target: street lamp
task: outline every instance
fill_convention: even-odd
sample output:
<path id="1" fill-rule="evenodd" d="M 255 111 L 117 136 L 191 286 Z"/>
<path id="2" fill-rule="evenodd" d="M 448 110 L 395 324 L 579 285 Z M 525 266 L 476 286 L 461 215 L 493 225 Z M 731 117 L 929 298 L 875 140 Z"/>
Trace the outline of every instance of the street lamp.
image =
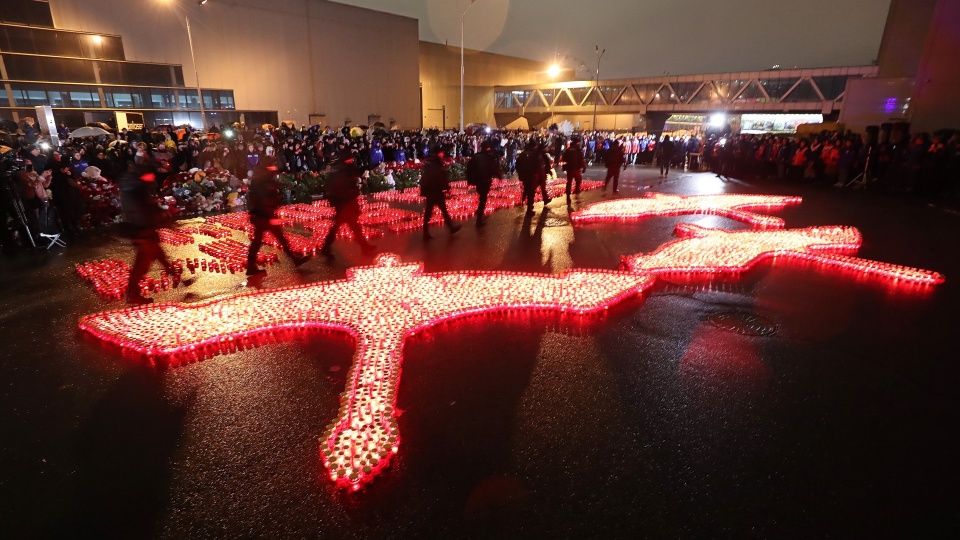
<path id="1" fill-rule="evenodd" d="M 207 129 L 207 125 L 203 98 L 199 78 L 198 70 L 195 58 L 189 16 L 185 14 L 185 18 L 192 61 L 195 73 L 196 84 L 202 123 L 201 128 L 204 132 Z M 204 5 L 205 1 L 198 5 Z"/>
<path id="2" fill-rule="evenodd" d="M 188 14 L 184 14 L 185 19 L 191 56 L 192 61 L 195 73 L 196 87 L 201 115 L 202 124 L 201 129 L 206 131 L 207 125 L 204 103 L 199 78 L 198 70 L 195 57 L 191 28 Z M 199 0 L 197 5 L 202 6 L 206 4 L 207 0 Z M 171 0 L 167 0 L 169 4 Z"/>
<path id="3" fill-rule="evenodd" d="M 597 55 L 596 87 L 596 91 L 599 92 L 600 64 L 600 60 L 605 52 L 605 49 L 601 50 L 598 45 L 595 47 Z M 593 127 L 594 131 L 597 131 L 597 108 L 598 100 L 595 96 L 594 100 L 593 123 Z"/>
<path id="4" fill-rule="evenodd" d="M 476 0 L 470 0 L 470 3 L 461 15 L 461 42 L 460 75 L 460 119 L 459 128 L 461 133 L 465 130 L 464 121 L 464 51 L 464 19 L 467 12 Z"/>

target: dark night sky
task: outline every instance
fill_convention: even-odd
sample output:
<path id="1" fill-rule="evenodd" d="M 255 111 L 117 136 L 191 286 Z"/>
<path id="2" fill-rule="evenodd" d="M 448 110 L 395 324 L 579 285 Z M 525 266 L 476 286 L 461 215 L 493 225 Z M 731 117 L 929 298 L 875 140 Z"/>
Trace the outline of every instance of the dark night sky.
<path id="1" fill-rule="evenodd" d="M 606 49 L 601 65 L 602 78 L 619 78 L 658 75 L 761 70 L 779 64 L 784 68 L 868 65 L 876 58 L 890 0 L 477 0 L 465 16 L 465 46 L 469 48 L 545 61 L 567 54 L 566 68 L 586 64 L 596 70 L 595 44 Z M 460 16 L 470 0 L 336 0 L 343 3 L 419 18 L 421 40 L 460 46 Z"/>

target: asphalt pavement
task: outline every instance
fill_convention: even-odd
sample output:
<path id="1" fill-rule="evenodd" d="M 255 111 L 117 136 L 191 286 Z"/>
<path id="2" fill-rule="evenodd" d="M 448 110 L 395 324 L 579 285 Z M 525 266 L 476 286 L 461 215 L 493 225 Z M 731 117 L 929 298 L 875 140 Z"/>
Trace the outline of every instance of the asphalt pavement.
<path id="1" fill-rule="evenodd" d="M 356 494 L 335 489 L 319 457 L 318 439 L 337 412 L 355 343 L 337 334 L 308 334 L 299 342 L 266 345 L 175 367 L 158 368 L 105 347 L 77 331 L 79 317 L 123 306 L 101 298 L 74 272 L 75 263 L 110 257 L 133 258 L 128 243 L 102 230 L 69 245 L 0 259 L 0 468 L 0 536 L 11 538 L 923 538 L 956 538 L 960 531 L 957 454 L 960 297 L 960 214 L 928 201 L 791 183 L 724 181 L 708 173 L 675 172 L 662 180 L 655 168 L 629 167 L 618 194 L 587 192 L 574 199 L 572 210 L 598 200 L 639 196 L 644 191 L 681 194 L 749 193 L 803 196 L 802 204 L 774 212 L 791 226 L 852 225 L 864 234 L 860 257 L 941 272 L 947 282 L 923 290 L 855 279 L 808 265 L 765 263 L 739 276 L 709 281 L 662 280 L 645 295 L 619 304 L 604 315 L 575 321 L 541 314 L 454 321 L 408 340 L 397 401 L 402 444 L 390 467 Z M 745 224 L 714 216 L 657 217 L 638 222 L 572 226 L 563 199 L 527 218 L 521 208 L 498 210 L 482 230 L 467 223 L 455 237 L 437 229 L 427 245 L 417 233 L 390 234 L 377 240 L 378 248 L 424 264 L 425 271 L 496 270 L 554 273 L 571 268 L 618 269 L 621 256 L 651 251 L 673 238 L 677 222 L 741 230 Z M 256 286 L 264 289 L 343 278 L 348 267 L 371 263 L 355 244 L 337 241 L 335 261 L 316 258 L 298 269 L 282 258 Z M 203 273 L 192 285 L 161 293 L 160 300 L 193 302 L 248 290 L 244 276 Z M 592 167 L 587 178 L 602 178 L 602 169 Z"/>

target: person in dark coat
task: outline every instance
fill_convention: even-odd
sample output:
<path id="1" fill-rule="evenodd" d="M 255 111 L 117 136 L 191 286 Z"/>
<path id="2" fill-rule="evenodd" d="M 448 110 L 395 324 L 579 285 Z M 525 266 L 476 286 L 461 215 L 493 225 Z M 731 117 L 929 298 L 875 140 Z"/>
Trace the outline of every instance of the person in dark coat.
<path id="1" fill-rule="evenodd" d="M 571 190 L 575 185 L 574 193 L 578 195 L 581 191 L 582 176 L 587 167 L 578 139 L 573 139 L 570 145 L 562 154 L 560 160 L 562 165 L 562 169 L 566 172 L 567 177 L 566 186 L 566 199 L 569 204 L 571 197 Z"/>
<path id="2" fill-rule="evenodd" d="M 340 153 L 340 157 L 331 170 L 327 187 L 327 198 L 335 210 L 334 224 L 330 229 L 319 252 L 329 259 L 334 257 L 331 248 L 340 227 L 344 225 L 348 226 L 352 232 L 354 239 L 360 246 L 363 253 L 367 256 L 375 251 L 375 246 L 369 243 L 363 234 L 359 219 L 361 212 L 358 198 L 361 194 L 359 188 L 360 172 L 355 163 L 354 156 L 348 148 L 343 148 Z"/>
<path id="3" fill-rule="evenodd" d="M 531 140 L 517 157 L 516 164 L 516 168 L 518 176 L 523 188 L 522 201 L 527 204 L 527 214 L 534 214 L 533 209 L 536 189 L 539 184 L 541 179 L 545 180 L 546 172 L 544 162 L 540 155 L 541 151 L 536 141 Z M 545 204 L 550 201 L 546 197 L 544 200 Z M 545 190 L 543 190 L 542 195 L 546 196 Z"/>
<path id="4" fill-rule="evenodd" d="M 676 149 L 676 146 L 669 135 L 664 137 L 663 142 L 659 145 L 660 161 L 660 176 L 668 176 L 671 163 L 674 157 Z"/>
<path id="5" fill-rule="evenodd" d="M 467 167 L 467 175 L 468 183 L 475 186 L 479 200 L 476 215 L 476 227 L 483 227 L 485 223 L 484 216 L 488 195 L 492 185 L 493 178 L 498 177 L 500 173 L 499 159 L 494 153 L 494 148 L 490 140 L 482 142 L 481 151 L 470 160 Z"/>
<path id="6" fill-rule="evenodd" d="M 264 232 L 270 232 L 278 241 L 283 251 L 289 256 L 297 267 L 309 260 L 308 256 L 295 253 L 290 247 L 286 239 L 276 213 L 281 200 L 280 188 L 277 179 L 277 166 L 273 160 L 266 158 L 256 168 L 252 177 L 247 197 L 247 202 L 250 221 L 254 228 L 253 238 L 249 246 L 246 275 L 251 276 L 266 272 L 257 266 L 257 256 L 262 244 Z"/>
<path id="7" fill-rule="evenodd" d="M 421 181 L 420 194 L 426 199 L 423 220 L 423 240 L 429 240 L 433 237 L 429 232 L 429 224 L 434 207 L 438 207 L 451 235 L 455 234 L 461 227 L 453 223 L 446 207 L 445 198 L 450 189 L 449 178 L 442 161 L 445 153 L 441 148 L 431 148 L 428 156 L 425 161 Z"/>
<path id="8" fill-rule="evenodd" d="M 625 163 L 624 153 L 619 141 L 612 139 L 609 142 L 609 148 L 606 152 L 606 163 L 607 171 L 604 183 L 604 189 L 605 191 L 611 179 L 613 180 L 613 192 L 617 194 L 620 171 Z"/>
<path id="9" fill-rule="evenodd" d="M 160 239 L 157 229 L 163 226 L 166 218 L 156 195 L 156 176 L 148 165 L 136 165 L 131 162 L 129 168 L 121 174 L 119 182 L 121 207 L 124 223 L 136 249 L 135 259 L 130 272 L 126 293 L 126 298 L 129 303 L 138 304 L 152 303 L 152 299 L 144 297 L 138 285 L 154 261 L 159 262 L 165 271 L 176 281 L 179 277 L 166 256 L 160 244 Z"/>
<path id="10" fill-rule="evenodd" d="M 73 168 L 70 163 L 57 152 L 53 152 L 53 159 L 49 162 L 48 167 L 52 172 L 52 179 L 50 187 L 53 194 L 53 201 L 63 226 L 64 233 L 68 236 L 75 236 L 81 232 L 80 223 L 83 213 L 83 205 L 82 196 Z"/>

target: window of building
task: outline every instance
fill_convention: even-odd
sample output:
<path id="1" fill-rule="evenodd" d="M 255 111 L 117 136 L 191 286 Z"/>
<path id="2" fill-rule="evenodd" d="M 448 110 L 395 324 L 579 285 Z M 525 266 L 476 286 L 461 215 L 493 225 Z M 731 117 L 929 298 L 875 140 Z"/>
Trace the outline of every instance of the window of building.
<path id="1" fill-rule="evenodd" d="M 11 87 L 14 99 L 15 106 L 24 107 L 50 105 L 47 93 L 43 87 L 38 85 L 32 85 L 13 83 Z"/>
<path id="2" fill-rule="evenodd" d="M 133 108 L 134 106 L 133 96 L 128 88 L 116 87 L 112 87 L 110 88 L 104 88 L 104 97 L 108 108 Z"/>

